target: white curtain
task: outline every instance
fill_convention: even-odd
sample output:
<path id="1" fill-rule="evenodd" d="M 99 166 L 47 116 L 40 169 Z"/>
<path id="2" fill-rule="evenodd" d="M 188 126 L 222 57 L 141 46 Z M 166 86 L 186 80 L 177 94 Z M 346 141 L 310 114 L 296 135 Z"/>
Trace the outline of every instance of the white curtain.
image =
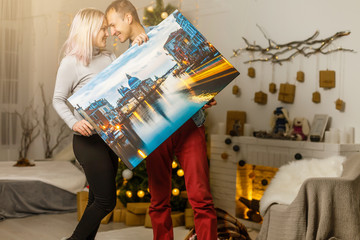
<path id="1" fill-rule="evenodd" d="M 19 122 L 14 111 L 21 111 L 22 102 L 26 102 L 27 93 L 23 94 L 20 90 L 26 88 L 26 77 L 30 74 L 23 70 L 24 61 L 23 50 L 26 45 L 23 40 L 24 31 L 28 24 L 24 24 L 29 18 L 25 15 L 31 13 L 31 0 L 0 0 L 0 161 L 9 160 L 17 160 L 18 156 L 19 142 Z"/>

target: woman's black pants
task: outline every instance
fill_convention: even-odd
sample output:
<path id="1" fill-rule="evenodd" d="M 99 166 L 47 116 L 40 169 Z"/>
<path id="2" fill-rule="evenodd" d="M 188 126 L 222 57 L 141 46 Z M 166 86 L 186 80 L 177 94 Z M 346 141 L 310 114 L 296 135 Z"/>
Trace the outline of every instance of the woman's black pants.
<path id="1" fill-rule="evenodd" d="M 106 215 L 112 211 L 116 204 L 116 184 L 115 179 L 118 167 L 118 158 L 114 152 L 110 148 L 101 138 L 97 133 L 89 137 L 78 135 L 74 135 L 73 140 L 73 148 L 76 158 L 79 162 L 84 170 L 89 187 L 89 198 L 87 206 L 82 217 L 72 235 L 70 239 L 83 240 L 94 240 L 101 221 Z"/>

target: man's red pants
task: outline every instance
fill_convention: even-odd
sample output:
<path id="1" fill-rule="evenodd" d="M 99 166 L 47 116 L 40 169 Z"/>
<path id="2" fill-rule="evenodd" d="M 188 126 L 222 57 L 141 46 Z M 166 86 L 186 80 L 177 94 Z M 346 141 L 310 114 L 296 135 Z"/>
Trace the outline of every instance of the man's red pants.
<path id="1" fill-rule="evenodd" d="M 194 211 L 194 215 L 195 229 L 199 240 L 217 240 L 217 219 L 210 190 L 209 181 L 209 168 L 206 153 L 206 148 L 204 127 L 197 127 L 191 118 L 180 128 L 147 157 L 146 162 L 149 181 L 149 188 L 151 196 L 151 204 L 149 209 L 153 230 L 154 240 L 173 240 L 173 230 L 171 218 L 171 209 L 170 205 L 171 191 L 171 177 L 173 156 L 176 155 L 185 174 L 185 184 L 189 201 Z"/>

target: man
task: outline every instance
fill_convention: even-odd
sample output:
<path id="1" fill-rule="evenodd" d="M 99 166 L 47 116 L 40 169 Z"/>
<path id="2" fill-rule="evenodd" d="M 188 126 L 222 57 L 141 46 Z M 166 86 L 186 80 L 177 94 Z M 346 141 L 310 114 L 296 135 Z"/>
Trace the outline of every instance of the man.
<path id="1" fill-rule="evenodd" d="M 174 155 L 176 155 L 185 174 L 185 183 L 189 201 L 194 211 L 194 215 L 195 229 L 199 240 L 217 240 L 217 219 L 210 190 L 209 181 L 209 168 L 206 153 L 205 133 L 203 124 L 205 120 L 204 110 L 200 110 L 172 135 L 147 157 L 146 164 L 149 181 L 149 187 L 151 195 L 151 204 L 149 210 L 152 223 L 154 240 L 173 240 L 173 233 L 171 217 L 170 196 L 171 198 L 171 179 L 172 163 Z M 130 44 L 141 44 L 149 39 L 146 33 L 149 29 L 142 26 L 135 8 L 129 0 L 118 0 L 111 3 L 105 12 L 109 27 L 112 35 L 117 37 L 122 43 L 130 39 Z M 215 99 L 203 107 L 206 108 L 216 104 Z"/>

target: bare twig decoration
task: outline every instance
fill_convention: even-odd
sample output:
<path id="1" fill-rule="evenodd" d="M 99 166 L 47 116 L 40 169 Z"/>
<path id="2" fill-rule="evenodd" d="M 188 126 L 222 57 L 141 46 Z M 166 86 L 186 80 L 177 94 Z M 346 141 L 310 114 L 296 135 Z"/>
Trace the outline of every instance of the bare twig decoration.
<path id="1" fill-rule="evenodd" d="M 22 130 L 21 143 L 19 153 L 19 160 L 22 160 L 27 159 L 27 155 L 30 147 L 34 140 L 39 136 L 40 132 L 41 131 L 37 129 L 39 124 L 39 120 L 38 120 L 36 111 L 35 111 L 31 105 L 27 107 L 26 107 L 23 113 L 21 115 L 20 113 L 16 111 L 15 114 L 19 117 L 21 125 Z"/>
<path id="2" fill-rule="evenodd" d="M 41 124 L 43 132 L 43 140 L 45 147 L 45 158 L 50 158 L 53 156 L 53 152 L 60 144 L 63 141 L 68 137 L 67 127 L 65 123 L 61 123 L 60 129 L 56 137 L 55 142 L 52 146 L 51 143 L 52 141 L 50 132 L 52 128 L 54 128 L 59 124 L 56 122 L 52 124 L 50 122 L 50 112 L 51 102 L 46 100 L 43 84 L 40 84 L 41 94 L 43 105 L 43 109 L 42 124 Z"/>
<path id="3" fill-rule="evenodd" d="M 287 43 L 283 44 L 279 44 L 274 41 L 268 37 L 261 28 L 258 24 L 257 26 L 260 30 L 268 42 L 268 47 L 261 47 L 260 45 L 252 44 L 245 38 L 243 36 L 243 39 L 247 45 L 246 48 L 242 49 L 233 50 L 233 57 L 240 56 L 241 51 L 245 50 L 254 53 L 259 53 L 265 57 L 251 59 L 243 63 L 262 62 L 267 62 L 276 63 L 282 65 L 282 62 L 290 61 L 300 54 L 306 57 L 316 54 L 323 54 L 325 55 L 340 51 L 353 52 L 355 51 L 351 49 L 347 49 L 340 47 L 335 49 L 327 50 L 334 40 L 349 35 L 351 31 L 344 31 L 338 32 L 328 38 L 317 40 L 316 39 L 319 34 L 319 31 L 317 31 L 310 37 L 304 40 L 300 41 L 294 41 Z"/>

